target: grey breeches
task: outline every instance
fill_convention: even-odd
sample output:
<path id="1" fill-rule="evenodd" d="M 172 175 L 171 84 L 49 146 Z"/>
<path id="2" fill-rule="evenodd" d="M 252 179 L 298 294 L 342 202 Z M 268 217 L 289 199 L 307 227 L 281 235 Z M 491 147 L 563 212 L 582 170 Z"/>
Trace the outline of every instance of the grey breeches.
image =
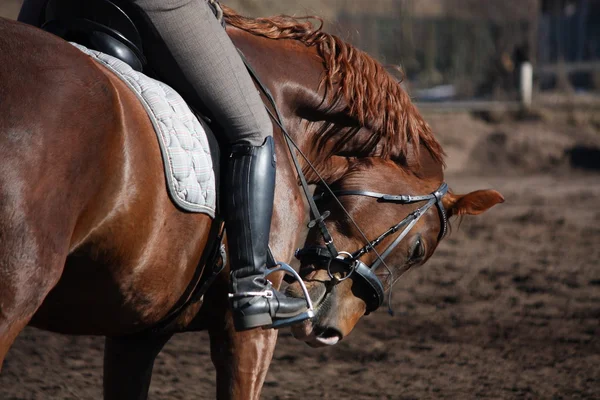
<path id="1" fill-rule="evenodd" d="M 140 7 L 147 15 L 157 30 L 188 82 L 223 128 L 230 144 L 239 144 L 262 145 L 267 136 L 272 135 L 272 126 L 262 101 L 235 47 L 216 18 L 205 0 L 130 0 Z"/>
<path id="2" fill-rule="evenodd" d="M 214 15 L 206 0 L 126 0 L 142 10 L 152 27 L 139 27 L 145 44 L 145 50 L 151 66 L 163 80 L 180 92 L 193 104 L 199 101 L 205 106 L 223 129 L 228 144 L 247 144 L 255 146 L 262 145 L 267 137 L 272 135 L 272 125 L 261 99 L 235 47 Z M 28 13 L 27 5 L 38 4 L 46 0 L 27 0 L 21 12 L 24 22 L 33 23 L 31 17 L 24 18 Z"/>

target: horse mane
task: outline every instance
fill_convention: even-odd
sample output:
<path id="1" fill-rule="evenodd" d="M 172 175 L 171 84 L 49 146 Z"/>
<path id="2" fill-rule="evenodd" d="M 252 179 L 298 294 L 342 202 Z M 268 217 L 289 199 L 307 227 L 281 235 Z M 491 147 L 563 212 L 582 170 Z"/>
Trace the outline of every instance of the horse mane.
<path id="1" fill-rule="evenodd" d="M 420 143 L 424 145 L 436 161 L 443 164 L 444 153 L 439 143 L 406 92 L 402 88 L 399 81 L 390 75 L 382 65 L 366 53 L 345 42 L 338 37 L 323 31 L 323 20 L 317 17 L 303 17 L 302 21 L 296 18 L 284 15 L 265 18 L 252 18 L 241 16 L 228 7 L 223 6 L 225 20 L 230 25 L 255 35 L 273 39 L 295 39 L 309 47 L 314 47 L 323 61 L 325 72 L 320 83 L 320 88 L 325 87 L 326 93 L 330 93 L 328 106 L 331 110 L 342 101 L 346 104 L 348 115 L 357 121 L 360 127 L 368 128 L 373 134 L 361 148 L 373 154 L 376 149 L 379 156 L 397 161 L 407 159 L 411 142 L 413 154 L 418 161 Z M 319 142 L 323 143 L 335 139 L 336 130 L 322 128 Z M 350 133 L 336 140 L 345 142 L 357 135 L 360 129 L 353 129 Z M 319 20 L 319 25 L 315 26 L 309 19 Z M 334 147 L 343 145 L 343 143 L 334 143 Z"/>

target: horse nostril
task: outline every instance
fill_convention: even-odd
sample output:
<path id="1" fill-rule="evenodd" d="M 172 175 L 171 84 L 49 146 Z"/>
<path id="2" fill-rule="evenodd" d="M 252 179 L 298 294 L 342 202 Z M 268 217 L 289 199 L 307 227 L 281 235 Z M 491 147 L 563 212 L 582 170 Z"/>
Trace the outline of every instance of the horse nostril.
<path id="1" fill-rule="evenodd" d="M 326 339 L 330 338 L 334 338 L 336 337 L 340 340 L 341 340 L 343 336 L 340 331 L 334 328 L 326 328 L 323 332 L 318 335 L 318 337 Z"/>

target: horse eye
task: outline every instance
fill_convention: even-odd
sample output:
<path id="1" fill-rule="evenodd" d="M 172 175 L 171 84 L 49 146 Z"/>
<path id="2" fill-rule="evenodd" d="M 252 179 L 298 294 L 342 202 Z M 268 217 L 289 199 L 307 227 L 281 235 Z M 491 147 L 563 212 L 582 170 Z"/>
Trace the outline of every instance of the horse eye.
<path id="1" fill-rule="evenodd" d="M 422 239 L 418 238 L 420 239 L 417 239 L 412 248 L 409 259 L 414 262 L 414 261 L 418 261 L 425 256 L 425 250 L 424 245 L 422 241 Z"/>

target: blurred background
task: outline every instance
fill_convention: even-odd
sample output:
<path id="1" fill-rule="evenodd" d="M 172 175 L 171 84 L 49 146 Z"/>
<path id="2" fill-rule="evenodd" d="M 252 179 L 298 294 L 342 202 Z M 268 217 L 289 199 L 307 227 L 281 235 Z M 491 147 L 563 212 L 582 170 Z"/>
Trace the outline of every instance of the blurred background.
<path id="1" fill-rule="evenodd" d="M 233 6 L 251 15 L 267 15 L 280 12 L 301 15 L 319 15 L 327 20 L 327 29 L 340 35 L 377 58 L 385 64 L 398 65 L 404 70 L 411 93 L 417 100 L 471 100 L 476 99 L 519 100 L 520 66 L 527 61 L 533 63 L 536 89 L 542 91 L 557 89 L 569 91 L 588 92 L 600 89 L 600 24 L 600 2 L 592 0 L 383 0 L 361 1 L 350 0 L 324 1 L 268 1 L 239 0 L 228 2 Z"/>
<path id="2" fill-rule="evenodd" d="M 400 66 L 406 77 L 406 85 L 417 100 L 426 101 L 461 100 L 493 100 L 516 101 L 520 99 L 521 67 L 526 61 L 532 63 L 535 89 L 540 93 L 557 89 L 568 92 L 589 93 L 600 89 L 600 3 L 596 0 L 372 0 L 368 1 L 346 0 L 231 0 L 224 3 L 247 15 L 262 16 L 284 13 L 300 16 L 317 15 L 326 20 L 326 29 L 341 36 L 377 58 L 384 64 Z M 1 0 L 0 15 L 16 18 L 22 0 Z"/>
<path id="3" fill-rule="evenodd" d="M 319 15 L 325 19 L 325 29 L 357 45 L 387 65 L 400 65 L 404 77 L 403 84 L 417 103 L 447 152 L 446 180 L 456 193 L 491 187 L 503 193 L 507 202 L 482 215 L 453 222 L 453 233 L 442 242 L 428 264 L 407 273 L 394 288 L 394 318 L 382 309 L 363 319 L 352 334 L 333 348 L 310 349 L 283 331 L 263 391 L 264 399 L 441 399 L 600 399 L 600 122 L 600 0 L 222 0 L 245 15 L 262 16 L 284 13 L 298 16 Z M 26 328 L 9 353 L 0 378 L 0 399 L 101 399 L 103 338 L 62 336 Z M 181 334 L 169 343 L 157 361 L 150 395 L 155 399 L 213 398 L 215 387 L 206 334 Z M 16 18 L 20 0 L 0 0 L 0 16 Z"/>

